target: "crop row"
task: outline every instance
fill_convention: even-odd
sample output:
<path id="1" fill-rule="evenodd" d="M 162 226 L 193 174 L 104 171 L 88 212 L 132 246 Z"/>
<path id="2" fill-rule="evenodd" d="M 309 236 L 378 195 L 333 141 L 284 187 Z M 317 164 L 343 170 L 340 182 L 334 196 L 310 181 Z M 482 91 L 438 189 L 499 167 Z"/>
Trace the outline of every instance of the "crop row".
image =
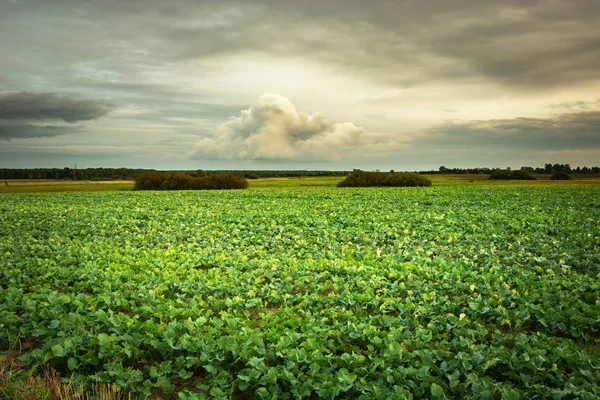
<path id="1" fill-rule="evenodd" d="M 182 398 L 233 398 L 237 397 L 282 398 L 589 398 L 600 397 L 600 357 L 598 352 L 600 312 L 600 190 L 593 187 L 539 187 L 526 187 L 280 190 L 233 192 L 161 192 L 4 196 L 0 209 L 0 339 L 5 348 L 17 335 L 32 346 L 23 361 L 33 366 L 47 363 L 82 382 L 115 382 L 133 392 L 175 394 Z"/>

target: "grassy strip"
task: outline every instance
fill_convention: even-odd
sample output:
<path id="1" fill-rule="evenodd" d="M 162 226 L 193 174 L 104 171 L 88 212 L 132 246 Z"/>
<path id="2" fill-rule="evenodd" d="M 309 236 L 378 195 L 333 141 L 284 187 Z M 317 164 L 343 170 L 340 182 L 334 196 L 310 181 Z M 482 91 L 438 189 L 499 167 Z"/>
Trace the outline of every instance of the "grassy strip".
<path id="1" fill-rule="evenodd" d="M 23 349 L 30 347 L 17 340 L 9 349 L 0 352 L 0 399 L 41 400 L 130 400 L 137 399 L 133 395 L 125 393 L 118 385 L 110 384 L 96 383 L 90 391 L 85 391 L 82 385 L 76 385 L 73 378 L 65 379 L 60 376 L 57 371 L 49 366 L 44 367 L 41 371 L 27 370 L 25 366 L 20 360 Z"/>
<path id="2" fill-rule="evenodd" d="M 20 180 L 10 181 L 0 181 L 0 194 L 37 193 L 78 192 L 95 192 L 128 191 L 133 189 L 133 182 L 125 181 L 52 181 L 36 180 L 30 181 Z M 550 175 L 534 175 L 539 179 L 535 181 L 491 181 L 487 179 L 489 175 L 479 174 L 469 174 L 439 175 L 425 175 L 432 180 L 434 186 L 458 185 L 497 186 L 542 186 L 551 185 L 569 186 L 596 185 L 600 184 L 600 176 L 580 175 L 573 175 L 573 181 L 550 181 Z M 249 189 L 308 188 L 336 187 L 345 177 L 294 177 L 292 178 L 269 178 L 249 180 Z"/>
<path id="3" fill-rule="evenodd" d="M 69 183 L 53 181 L 36 181 L 32 182 L 20 181 L 5 181 L 0 183 L 0 194 L 36 193 L 76 192 L 96 192 L 119 191 L 128 191 L 133 189 L 133 182 L 102 182 L 74 181 Z"/>
<path id="4" fill-rule="evenodd" d="M 338 183 L 344 179 L 344 177 L 296 177 L 292 178 L 270 178 L 250 180 L 249 179 L 250 189 L 287 188 L 296 188 L 319 187 L 336 187 Z"/>

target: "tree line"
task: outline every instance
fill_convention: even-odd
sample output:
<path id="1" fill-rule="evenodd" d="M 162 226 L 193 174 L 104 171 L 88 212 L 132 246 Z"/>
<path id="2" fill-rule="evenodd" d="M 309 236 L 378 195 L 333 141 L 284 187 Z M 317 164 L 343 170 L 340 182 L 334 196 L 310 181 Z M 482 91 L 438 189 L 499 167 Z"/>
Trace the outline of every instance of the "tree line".
<path id="1" fill-rule="evenodd" d="M 44 168 L 22 169 L 0 168 L 0 180 L 12 179 L 29 180 L 45 179 L 86 180 L 134 180 L 143 173 L 155 170 L 153 169 L 109 168 L 89 168 L 81 169 L 66 167 L 62 168 Z M 347 176 L 352 171 L 339 171 L 331 170 L 327 171 L 305 170 L 195 170 L 169 170 L 161 172 L 171 173 L 175 173 L 179 172 L 194 176 L 200 171 L 209 175 L 220 173 L 227 173 L 249 179 L 254 179 L 280 177 L 311 177 L 334 176 Z"/>
<path id="2" fill-rule="evenodd" d="M 553 174 L 563 172 L 570 174 L 572 173 L 579 174 L 600 174 L 600 167 L 597 166 L 591 167 L 586 166 L 573 168 L 568 164 L 564 164 L 554 163 L 556 164 L 547 163 L 542 167 L 521 166 L 520 170 L 538 174 Z M 448 168 L 444 166 L 440 166 L 438 170 L 422 171 L 419 173 L 434 174 L 486 174 L 490 175 L 496 171 L 511 171 L 510 167 L 504 169 L 500 168 L 476 167 L 478 168 Z"/>
<path id="3" fill-rule="evenodd" d="M 27 180 L 39 179 L 70 180 L 134 180 L 145 172 L 154 171 L 154 169 L 108 168 L 86 168 L 82 169 L 67 167 L 62 168 L 38 168 L 26 169 L 0 168 L 0 180 L 14 179 Z M 171 170 L 162 172 L 172 173 L 181 172 L 195 177 L 201 171 L 207 175 L 226 173 L 250 179 L 285 177 L 310 177 L 333 176 L 348 176 L 353 171 L 329 170 L 205 170 Z M 600 174 L 600 166 L 571 168 L 570 164 L 547 163 L 542 167 L 535 167 L 523 166 L 519 169 L 536 174 L 553 174 L 561 172 L 572 174 Z M 438 170 L 431 170 L 417 171 L 421 174 L 485 174 L 490 175 L 496 171 L 510 171 L 511 169 L 481 167 L 473 168 L 448 168 L 441 165 Z"/>

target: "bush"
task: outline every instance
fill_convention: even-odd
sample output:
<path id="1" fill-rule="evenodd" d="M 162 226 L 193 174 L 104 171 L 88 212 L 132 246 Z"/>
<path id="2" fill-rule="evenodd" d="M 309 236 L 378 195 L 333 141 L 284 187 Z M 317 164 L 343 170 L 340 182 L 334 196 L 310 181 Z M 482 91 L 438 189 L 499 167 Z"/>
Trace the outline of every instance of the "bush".
<path id="1" fill-rule="evenodd" d="M 163 190 L 163 183 L 167 175 L 161 173 L 157 171 L 147 171 L 138 176 L 135 180 L 134 190 Z"/>
<path id="2" fill-rule="evenodd" d="M 244 176 L 246 179 L 250 179 L 255 180 L 253 179 L 258 179 L 260 178 L 259 174 L 258 174 L 254 172 L 247 172 L 249 173 L 245 173 Z"/>
<path id="3" fill-rule="evenodd" d="M 537 179 L 528 172 L 529 171 L 523 170 L 515 170 L 517 171 L 512 171 L 511 175 L 511 179 L 516 180 L 535 180 Z"/>
<path id="4" fill-rule="evenodd" d="M 193 178 L 189 175 L 185 173 L 180 172 L 168 174 L 163 182 L 163 190 L 187 190 L 192 189 L 192 182 Z"/>
<path id="5" fill-rule="evenodd" d="M 373 187 L 377 186 L 392 187 L 406 187 L 427 186 L 431 186 L 431 180 L 424 176 L 411 173 L 394 173 L 368 172 L 360 170 L 354 170 L 349 176 L 338 184 L 338 187 Z"/>
<path id="6" fill-rule="evenodd" d="M 431 186 L 432 183 L 430 179 L 424 176 L 418 174 L 410 173 L 392 173 L 386 175 L 383 182 L 383 186 L 398 187 L 410 187 Z"/>
<path id="7" fill-rule="evenodd" d="M 493 172 L 492 172 L 488 178 L 488 179 L 493 180 L 509 180 L 511 175 L 511 172 L 506 170 L 497 170 Z"/>
<path id="8" fill-rule="evenodd" d="M 517 170 L 513 171 L 505 170 L 497 170 L 491 173 L 488 179 L 493 180 L 535 180 L 537 179 L 528 172 L 529 171 L 523 170 Z"/>
<path id="9" fill-rule="evenodd" d="M 244 189 L 248 187 L 248 182 L 245 178 L 241 176 L 228 173 L 221 173 L 208 176 L 212 186 L 208 189 Z"/>
<path id="10" fill-rule="evenodd" d="M 244 177 L 238 176 L 228 173 L 219 173 L 195 178 L 183 172 L 169 173 L 161 173 L 157 171 L 150 171 L 142 174 L 136 179 L 135 183 L 134 190 L 201 190 L 224 189 L 243 189 L 248 187 L 248 182 Z"/>
<path id="11" fill-rule="evenodd" d="M 572 176 L 565 172 L 557 172 L 552 175 L 550 179 L 553 180 L 572 180 Z"/>

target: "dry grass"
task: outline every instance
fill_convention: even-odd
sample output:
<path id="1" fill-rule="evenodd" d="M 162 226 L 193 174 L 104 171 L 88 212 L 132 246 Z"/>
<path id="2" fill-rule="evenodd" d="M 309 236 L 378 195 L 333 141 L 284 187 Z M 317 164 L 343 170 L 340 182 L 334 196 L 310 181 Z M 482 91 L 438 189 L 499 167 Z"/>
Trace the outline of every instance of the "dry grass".
<path id="1" fill-rule="evenodd" d="M 7 181 L 0 181 L 0 194 L 31 193 L 45 193 L 68 192 L 97 192 L 112 191 L 133 190 L 133 181 L 79 181 L 57 180 L 33 180 L 29 181 L 23 180 L 9 180 Z"/>
<path id="2" fill-rule="evenodd" d="M 42 367 L 41 371 L 27 370 L 25 365 L 19 359 L 24 348 L 30 347 L 17 339 L 13 343 L 8 350 L 0 351 L 0 399 L 31 400 L 133 400 L 138 398 L 130 394 L 125 393 L 123 389 L 113 384 L 98 383 L 89 391 L 84 390 L 83 385 L 76 385 L 72 376 L 67 380 L 63 379 L 57 371 L 49 366 Z"/>

